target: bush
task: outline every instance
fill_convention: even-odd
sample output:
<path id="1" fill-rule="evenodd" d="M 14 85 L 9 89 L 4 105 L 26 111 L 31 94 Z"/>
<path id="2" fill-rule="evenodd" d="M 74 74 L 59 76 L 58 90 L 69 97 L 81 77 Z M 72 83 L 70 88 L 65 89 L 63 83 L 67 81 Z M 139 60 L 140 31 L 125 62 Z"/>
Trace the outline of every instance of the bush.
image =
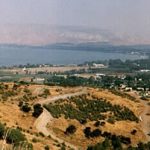
<path id="1" fill-rule="evenodd" d="M 32 141 L 33 143 L 37 143 L 39 140 L 35 138 L 33 138 Z"/>
<path id="2" fill-rule="evenodd" d="M 43 148 L 46 150 L 50 150 L 49 146 L 47 145 Z"/>
<path id="3" fill-rule="evenodd" d="M 45 137 L 45 135 L 41 132 L 39 132 L 39 134 L 41 137 Z"/>
<path id="4" fill-rule="evenodd" d="M 110 117 L 110 119 L 109 117 L 107 121 L 112 124 L 116 123 L 115 122 L 115 119 L 112 117 Z"/>
<path id="5" fill-rule="evenodd" d="M 148 99 L 144 96 L 143 95 L 140 99 L 147 101 Z"/>
<path id="6" fill-rule="evenodd" d="M 31 94 L 32 94 L 30 90 L 26 88 L 25 87 L 24 92 L 30 95 Z"/>
<path id="7" fill-rule="evenodd" d="M 49 89 L 44 89 L 43 93 L 38 95 L 39 97 L 48 98 L 46 97 L 52 94 L 50 92 Z"/>
<path id="8" fill-rule="evenodd" d="M 103 121 L 99 124 L 102 126 L 106 125 L 105 124 L 105 122 Z"/>
<path id="9" fill-rule="evenodd" d="M 135 135 L 137 131 L 138 130 L 133 129 L 131 132 L 132 135 Z"/>
<path id="10" fill-rule="evenodd" d="M 95 127 L 99 127 L 100 125 L 100 121 L 96 121 L 94 125 Z"/>
<path id="11" fill-rule="evenodd" d="M 22 107 L 24 103 L 23 101 L 20 101 L 18 105 L 20 107 Z"/>
<path id="12" fill-rule="evenodd" d="M 44 90 L 43 94 L 47 96 L 48 95 L 50 95 L 50 93 L 49 89 L 44 89 Z"/>
<path id="13" fill-rule="evenodd" d="M 84 124 L 88 123 L 87 122 L 86 118 L 85 120 L 81 119 L 83 120 L 80 120 L 80 123 L 84 125 Z"/>

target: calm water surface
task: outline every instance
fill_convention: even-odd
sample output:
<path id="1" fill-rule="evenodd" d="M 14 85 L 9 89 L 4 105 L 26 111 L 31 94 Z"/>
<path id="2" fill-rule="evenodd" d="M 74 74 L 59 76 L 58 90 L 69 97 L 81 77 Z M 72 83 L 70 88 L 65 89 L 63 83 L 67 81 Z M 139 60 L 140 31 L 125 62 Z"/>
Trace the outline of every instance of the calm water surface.
<path id="1" fill-rule="evenodd" d="M 70 50 L 50 49 L 45 49 L 25 48 L 27 47 L 22 48 L 0 47 L 0 66 L 7 65 L 11 65 L 28 64 L 26 63 L 35 64 L 46 64 L 44 63 L 53 64 L 78 64 L 83 63 L 86 61 L 100 60 L 113 59 L 122 59 L 120 60 L 132 59 L 130 60 L 138 59 L 141 57 L 137 55 L 126 54 L 116 53 L 107 53 L 95 51 L 88 51 Z"/>

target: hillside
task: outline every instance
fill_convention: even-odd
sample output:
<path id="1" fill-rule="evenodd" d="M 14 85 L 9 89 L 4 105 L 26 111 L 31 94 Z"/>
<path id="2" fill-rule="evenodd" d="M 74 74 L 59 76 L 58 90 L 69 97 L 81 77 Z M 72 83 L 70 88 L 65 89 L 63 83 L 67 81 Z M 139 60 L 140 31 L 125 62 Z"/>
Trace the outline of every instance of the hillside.
<path id="1" fill-rule="evenodd" d="M 37 118 L 33 116 L 34 109 L 33 106 L 34 105 L 39 101 L 47 99 L 47 97 L 54 96 L 67 93 L 78 91 L 78 89 L 72 89 L 60 87 L 49 87 L 41 85 L 22 85 L 11 83 L 5 84 L 1 83 L 3 84 L 0 84 L 0 122 L 5 125 L 7 132 L 7 128 L 18 128 L 26 137 L 28 141 L 28 142 L 32 143 L 35 150 L 39 150 L 44 149 L 45 146 L 49 144 L 50 148 L 55 148 L 54 144 L 55 145 L 59 144 L 58 143 L 52 139 L 48 137 L 46 137 L 35 128 L 34 124 Z M 7 144 L 7 148 L 13 146 L 9 144 Z M 2 144 L 4 140 L 2 138 L 1 142 Z"/>
<path id="2" fill-rule="evenodd" d="M 141 113 L 144 109 L 143 105 L 138 98 L 132 99 L 129 97 L 125 97 L 117 95 L 112 91 L 99 89 L 81 87 L 73 88 L 68 88 L 52 86 L 19 84 L 9 83 L 5 84 L 1 83 L 0 86 L 0 118 L 1 124 L 5 124 L 5 130 L 14 128 L 15 129 L 17 128 L 21 133 L 25 135 L 26 139 L 29 143 L 33 145 L 33 149 L 37 150 L 41 150 L 43 149 L 48 150 L 48 146 L 51 149 L 57 150 L 65 148 L 68 149 L 87 149 L 88 146 L 103 142 L 107 138 L 111 141 L 114 137 L 120 140 L 122 147 L 125 148 L 129 147 L 130 145 L 135 146 L 140 142 L 146 142 L 147 138 L 143 131 L 141 126 L 141 122 L 139 117 Z M 12 147 L 12 144 L 7 141 L 7 147 Z M 5 140 L 2 138 L 1 143 Z M 109 146 L 113 148 L 113 145 Z"/>
<path id="3" fill-rule="evenodd" d="M 128 99 L 117 96 L 106 90 L 89 89 L 87 95 L 78 96 L 63 100 L 58 100 L 57 102 L 45 106 L 48 111 L 50 111 L 54 118 L 54 121 L 49 124 L 49 128 L 55 132 L 58 136 L 67 141 L 75 145 L 77 144 L 85 150 L 88 145 L 92 145 L 103 141 L 105 138 L 104 134 L 109 133 L 114 134 L 118 136 L 122 136 L 127 137 L 131 139 L 131 144 L 134 145 L 139 144 L 137 143 L 146 141 L 146 138 L 142 131 L 140 126 L 138 117 L 137 117 L 140 113 L 143 107 L 139 102 L 134 102 Z M 71 125 L 73 125 L 76 127 L 76 131 L 74 134 L 68 135 L 65 134 L 66 128 Z M 84 132 L 85 129 L 90 128 L 91 132 L 96 130 L 101 132 L 100 136 L 98 133 L 95 136 L 91 135 L 87 136 Z M 137 130 L 135 135 L 132 134 L 133 130 Z"/>

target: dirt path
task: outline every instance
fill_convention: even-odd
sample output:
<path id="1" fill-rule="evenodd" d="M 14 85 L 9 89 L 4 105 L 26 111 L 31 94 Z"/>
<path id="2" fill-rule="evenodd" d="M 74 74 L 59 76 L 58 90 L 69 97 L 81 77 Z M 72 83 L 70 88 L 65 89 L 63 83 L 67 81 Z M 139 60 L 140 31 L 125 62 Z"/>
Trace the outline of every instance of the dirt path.
<path id="1" fill-rule="evenodd" d="M 41 105 L 51 103 L 56 101 L 60 99 L 65 99 L 70 97 L 75 96 L 81 95 L 87 93 L 87 92 L 86 88 L 84 88 L 80 91 L 75 93 L 71 93 L 62 95 L 55 96 L 50 98 L 48 98 L 45 100 L 41 100 L 36 103 L 40 103 Z"/>
<path id="2" fill-rule="evenodd" d="M 49 112 L 45 109 L 44 110 L 42 114 L 41 114 L 37 120 L 36 119 L 35 125 L 38 131 L 43 133 L 45 136 L 49 136 L 50 135 L 49 132 L 46 127 L 48 123 L 52 121 L 53 118 Z"/>
<path id="3" fill-rule="evenodd" d="M 140 122 L 141 120 L 141 125 L 144 133 L 145 133 L 146 136 L 148 141 L 150 141 L 150 136 L 148 135 L 150 132 L 150 115 L 146 115 L 149 114 L 150 114 L 150 106 L 149 106 L 147 101 L 141 100 L 141 102 L 144 106 L 144 110 L 141 115 L 140 117 L 139 115 Z"/>
<path id="4" fill-rule="evenodd" d="M 56 134 L 52 132 L 54 131 L 49 131 L 47 128 L 47 124 L 51 122 L 53 119 L 52 115 L 45 109 L 44 109 L 43 113 L 39 116 L 35 122 L 35 124 L 34 124 L 36 128 L 39 132 L 42 132 L 45 136 L 49 136 L 50 134 L 51 138 L 52 138 L 56 140 L 60 143 L 65 143 L 65 145 L 75 150 L 79 149 L 74 145 L 70 144 L 71 143 L 66 142 L 55 135 Z M 47 100 L 42 100 L 37 103 L 39 103 L 43 105 L 43 104 L 47 104 L 53 102 L 54 102 L 60 99 L 64 99 L 69 97 L 83 95 L 81 94 L 85 94 L 87 93 L 87 89 L 85 88 L 84 88 L 79 92 L 73 93 L 62 95 L 56 96 L 51 98 L 45 99 Z"/>

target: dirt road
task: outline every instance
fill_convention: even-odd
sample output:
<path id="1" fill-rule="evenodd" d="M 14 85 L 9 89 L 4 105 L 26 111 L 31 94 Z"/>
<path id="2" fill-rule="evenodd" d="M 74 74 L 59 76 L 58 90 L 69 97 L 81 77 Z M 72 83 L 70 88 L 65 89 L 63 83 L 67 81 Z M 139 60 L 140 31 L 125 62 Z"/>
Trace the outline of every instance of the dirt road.
<path id="1" fill-rule="evenodd" d="M 144 133 L 145 133 L 146 136 L 148 141 L 150 141 L 150 136 L 148 135 L 150 132 L 150 115 L 147 114 L 150 114 L 150 105 L 148 105 L 148 102 L 143 100 L 141 100 L 141 102 L 144 106 L 144 110 L 141 115 L 140 117 L 139 115 L 140 122 L 141 120 L 141 125 Z"/>
<path id="2" fill-rule="evenodd" d="M 75 96 L 81 95 L 87 93 L 87 89 L 86 88 L 82 88 L 82 90 L 81 88 L 79 92 L 72 93 L 61 95 L 55 96 L 50 98 L 46 98 L 48 99 L 38 101 L 37 103 L 40 103 L 41 105 L 51 103 L 56 101 L 60 99 L 65 99 L 70 97 Z"/>
<path id="3" fill-rule="evenodd" d="M 70 144 L 71 143 L 66 142 L 55 135 L 56 134 L 52 132 L 54 131 L 49 131 L 47 128 L 47 124 L 51 122 L 53 119 L 52 115 L 45 109 L 44 110 L 42 114 L 41 114 L 35 122 L 35 124 L 34 124 L 36 128 L 39 132 L 42 132 L 45 136 L 49 136 L 50 134 L 51 138 L 52 138 L 56 140 L 60 143 L 65 143 L 65 145 L 75 150 L 79 149 L 74 145 Z M 43 105 L 44 104 L 46 104 L 54 102 L 60 99 L 64 99 L 69 97 L 83 95 L 81 94 L 85 94 L 87 93 L 87 89 L 85 88 L 84 87 L 81 91 L 74 93 L 67 94 L 63 95 L 56 96 L 51 98 L 45 99 L 47 100 L 42 100 L 37 103 L 39 103 Z"/>

